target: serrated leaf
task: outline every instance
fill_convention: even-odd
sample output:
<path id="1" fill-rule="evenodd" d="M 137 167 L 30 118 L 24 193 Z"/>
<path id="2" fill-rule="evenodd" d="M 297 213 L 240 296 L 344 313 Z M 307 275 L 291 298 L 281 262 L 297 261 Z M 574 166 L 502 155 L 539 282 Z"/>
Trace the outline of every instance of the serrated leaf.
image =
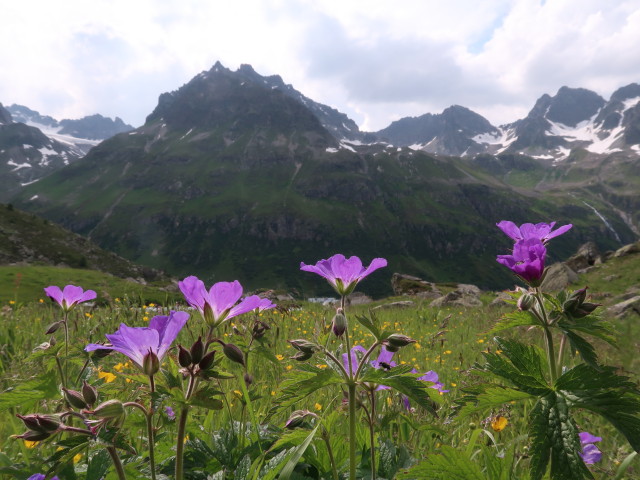
<path id="1" fill-rule="evenodd" d="M 600 339 L 614 346 L 618 345 L 615 336 L 615 330 L 613 326 L 610 322 L 603 321 L 598 315 L 589 315 L 581 319 L 571 320 L 564 318 L 556 325 L 564 331 L 578 331 Z"/>
<path id="2" fill-rule="evenodd" d="M 485 365 L 476 365 L 475 367 L 505 379 L 522 391 L 537 396 L 544 395 L 550 390 L 543 373 L 546 362 L 540 349 L 535 346 L 527 346 L 516 341 L 497 338 L 495 339 L 502 354 L 490 353 L 484 353 Z"/>
<path id="3" fill-rule="evenodd" d="M 249 454 L 246 454 L 241 460 L 235 470 L 234 475 L 234 479 L 239 480 L 248 480 L 251 467 L 251 458 Z"/>
<path id="4" fill-rule="evenodd" d="M 482 393 L 476 394 L 466 399 L 467 403 L 458 411 L 458 418 L 463 418 L 474 413 L 488 410 L 505 404 L 511 402 L 534 398 L 534 396 L 529 393 L 511 388 L 499 386 L 489 386 L 483 388 Z"/>
<path id="5" fill-rule="evenodd" d="M 109 453 L 105 450 L 101 450 L 94 454 L 90 461 L 88 466 L 85 480 L 101 480 L 104 476 L 109 468 L 111 464 L 111 459 Z"/>
<path id="6" fill-rule="evenodd" d="M 405 479 L 409 480 L 420 479 L 473 480 L 488 480 L 483 473 L 479 465 L 468 458 L 464 453 L 446 445 L 441 447 L 440 453 L 428 455 L 426 459 L 409 469 L 398 473 L 396 477 L 398 480 Z"/>
<path id="7" fill-rule="evenodd" d="M 55 398 L 60 396 L 57 385 L 57 377 L 53 375 L 45 375 L 42 377 L 37 377 L 22 383 L 18 383 L 15 388 L 9 388 L 0 394 L 0 412 L 17 407 L 22 407 L 26 409 L 32 405 L 46 399 Z"/>
<path id="8" fill-rule="evenodd" d="M 223 407 L 223 403 L 221 399 L 215 398 L 213 394 L 210 393 L 210 389 L 206 388 L 200 390 L 193 395 L 189 401 L 191 405 L 204 408 L 211 410 L 221 410 Z"/>
<path id="9" fill-rule="evenodd" d="M 530 449 L 531 459 L 530 464 L 532 480 L 541 480 L 545 474 L 550 462 L 551 464 L 551 478 L 555 480 L 573 480 L 592 479 L 592 476 L 579 455 L 581 448 L 576 425 L 569 413 L 569 407 L 564 398 L 551 391 L 549 394 L 539 399 L 530 414 L 530 430 L 532 443 Z"/>
<path id="10" fill-rule="evenodd" d="M 529 311 L 517 311 L 504 315 L 494 326 L 488 333 L 494 334 L 503 330 L 520 326 L 540 326 L 541 324 L 539 319 L 534 314 Z"/>
<path id="11" fill-rule="evenodd" d="M 594 368 L 598 369 L 597 359 L 597 355 L 592 344 L 574 332 L 569 330 L 564 333 L 569 341 L 572 351 L 577 351 L 580 356 L 585 363 Z"/>
<path id="12" fill-rule="evenodd" d="M 321 388 L 342 383 L 343 379 L 331 368 L 322 369 L 306 364 L 302 364 L 299 370 L 288 374 L 288 378 L 283 382 L 280 397 L 278 400 L 279 407 L 287 407 L 292 405 Z"/>

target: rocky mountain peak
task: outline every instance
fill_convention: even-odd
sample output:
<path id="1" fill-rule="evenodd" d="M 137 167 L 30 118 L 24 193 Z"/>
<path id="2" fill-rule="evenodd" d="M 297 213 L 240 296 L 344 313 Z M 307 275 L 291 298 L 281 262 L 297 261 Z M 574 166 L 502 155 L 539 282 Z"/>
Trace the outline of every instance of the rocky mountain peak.
<path id="1" fill-rule="evenodd" d="M 0 105 L 0 125 L 4 125 L 9 124 L 13 122 L 11 113 L 6 109 L 3 106 L 1 102 Z"/>
<path id="2" fill-rule="evenodd" d="M 579 123 L 588 120 L 598 113 L 598 112 L 606 103 L 604 99 L 594 92 L 583 88 L 570 88 L 563 85 L 558 91 L 555 97 L 552 98 L 546 113 L 546 118 L 551 121 L 569 126 L 574 127 Z"/>

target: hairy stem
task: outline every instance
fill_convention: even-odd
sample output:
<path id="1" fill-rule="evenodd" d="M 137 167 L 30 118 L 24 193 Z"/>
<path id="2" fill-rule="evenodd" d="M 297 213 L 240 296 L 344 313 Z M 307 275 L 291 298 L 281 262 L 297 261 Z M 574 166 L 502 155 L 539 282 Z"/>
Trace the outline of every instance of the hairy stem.
<path id="1" fill-rule="evenodd" d="M 115 447 L 111 446 L 106 448 L 111 458 L 119 480 L 126 480 L 125 472 L 123 466 L 115 448 Z"/>
<path id="2" fill-rule="evenodd" d="M 337 469 L 333 452 L 331 445 L 330 440 L 329 432 L 322 425 L 322 433 L 321 435 L 325 443 L 330 462 L 331 467 L 332 471 L 333 480 L 339 480 L 339 475 Z"/>
<path id="3" fill-rule="evenodd" d="M 348 385 L 349 418 L 349 480 L 356 480 L 356 396 L 356 384 L 351 380 Z"/>

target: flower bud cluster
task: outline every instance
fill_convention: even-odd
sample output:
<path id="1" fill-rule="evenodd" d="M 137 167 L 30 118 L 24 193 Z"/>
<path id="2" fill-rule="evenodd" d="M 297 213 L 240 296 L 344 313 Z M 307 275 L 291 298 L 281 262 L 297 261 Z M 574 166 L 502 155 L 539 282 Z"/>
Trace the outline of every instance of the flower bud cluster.
<path id="1" fill-rule="evenodd" d="M 417 341 L 403 334 L 391 334 L 383 343 L 385 346 L 387 351 L 394 353 L 399 351 L 399 349 L 413 343 Z"/>
<path id="2" fill-rule="evenodd" d="M 298 339 L 294 340 L 287 340 L 298 352 L 289 358 L 299 361 L 304 361 L 309 359 L 317 351 L 321 348 L 316 344 L 307 340 L 303 339 Z"/>
<path id="3" fill-rule="evenodd" d="M 216 350 L 206 353 L 206 348 L 200 336 L 194 343 L 189 350 L 185 349 L 182 345 L 178 345 L 178 364 L 192 374 L 197 374 L 211 368 L 214 363 Z"/>
<path id="4" fill-rule="evenodd" d="M 17 417 L 21 419 L 27 428 L 29 430 L 21 435 L 14 437 L 30 441 L 40 441 L 48 438 L 59 430 L 63 425 L 59 415 L 48 415 L 32 414 L 24 416 L 18 414 Z"/>
<path id="5" fill-rule="evenodd" d="M 567 299 L 563 304 L 562 308 L 564 313 L 568 316 L 575 319 L 582 318 L 594 312 L 597 307 L 601 306 L 601 304 L 586 302 L 587 292 L 587 287 L 577 290 L 571 293 Z"/>

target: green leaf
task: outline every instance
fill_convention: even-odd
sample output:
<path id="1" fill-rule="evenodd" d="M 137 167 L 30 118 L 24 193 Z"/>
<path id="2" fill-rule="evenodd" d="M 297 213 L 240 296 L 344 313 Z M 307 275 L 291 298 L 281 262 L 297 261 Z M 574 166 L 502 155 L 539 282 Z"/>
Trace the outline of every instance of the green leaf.
<path id="1" fill-rule="evenodd" d="M 57 377 L 53 375 L 43 375 L 45 376 L 35 378 L 22 383 L 17 383 L 16 387 L 11 387 L 0 394 L 0 412 L 17 407 L 21 407 L 26 410 L 31 406 L 43 400 L 48 399 L 55 398 L 60 396 L 57 385 Z"/>
<path id="2" fill-rule="evenodd" d="M 234 479 L 239 480 L 248 480 L 251 467 L 251 458 L 249 454 L 246 454 L 239 463 L 235 470 L 234 475 Z"/>
<path id="3" fill-rule="evenodd" d="M 328 368 L 322 369 L 306 364 L 301 364 L 298 370 L 288 374 L 288 378 L 283 382 L 280 397 L 278 400 L 278 407 L 287 407 L 292 405 L 321 388 L 342 383 L 343 381 L 342 377 L 332 369 Z"/>
<path id="4" fill-rule="evenodd" d="M 105 450 L 100 450 L 92 457 L 90 461 L 88 466 L 85 480 L 101 480 L 104 476 L 109 468 L 111 464 L 111 459 L 109 453 Z"/>
<path id="5" fill-rule="evenodd" d="M 494 339 L 502 353 L 484 353 L 486 364 L 482 366 L 476 365 L 475 367 L 498 376 L 510 382 L 522 391 L 536 396 L 545 395 L 550 389 L 543 373 L 546 369 L 546 360 L 538 347 L 532 345 L 528 346 L 513 340 L 504 340 L 497 337 Z"/>
<path id="6" fill-rule="evenodd" d="M 416 379 L 421 375 L 409 373 L 412 367 L 407 365 L 390 368 L 389 370 L 379 369 L 368 369 L 360 379 L 364 383 L 370 383 L 388 386 L 405 395 L 434 415 L 435 413 L 433 402 L 442 403 L 442 397 L 436 389 L 430 388 L 430 383 Z"/>
<path id="7" fill-rule="evenodd" d="M 318 429 L 320 425 L 320 422 L 314 429 L 310 432 L 302 444 L 292 450 L 289 457 L 287 462 L 282 469 L 280 474 L 278 477 L 279 480 L 288 480 L 297 464 L 302 457 L 304 453 L 313 440 Z"/>
<path id="8" fill-rule="evenodd" d="M 530 414 L 531 452 L 531 476 L 533 480 L 540 480 L 544 476 L 550 460 L 551 466 L 551 479 L 556 480 L 579 480 L 593 478 L 580 456 L 581 448 L 577 427 L 569 413 L 569 406 L 563 396 L 551 392 L 538 400 Z"/>
<path id="9" fill-rule="evenodd" d="M 370 318 L 364 315 L 355 315 L 356 320 L 372 334 L 377 341 L 383 340 L 382 335 L 381 326 L 379 321 L 375 314 L 370 311 Z"/>
<path id="10" fill-rule="evenodd" d="M 615 336 L 615 330 L 613 326 L 610 322 L 603 321 L 598 315 L 589 315 L 583 318 L 574 320 L 567 319 L 566 317 L 559 321 L 557 326 L 564 331 L 578 331 L 600 339 L 614 346 L 618 345 Z"/>
<path id="11" fill-rule="evenodd" d="M 534 398 L 530 393 L 525 392 L 511 388 L 500 386 L 483 386 L 480 393 L 469 397 L 466 404 L 458 411 L 458 418 L 463 418 L 471 414 L 481 411 L 485 411 L 505 404 L 514 401 L 519 401 Z"/>
<path id="12" fill-rule="evenodd" d="M 440 453 L 428 455 L 426 460 L 419 463 L 408 470 L 399 472 L 396 477 L 399 480 L 405 479 L 409 480 L 420 479 L 447 480 L 488 480 L 477 463 L 473 461 L 462 452 L 446 445 L 441 447 Z"/>
<path id="13" fill-rule="evenodd" d="M 597 355 L 592 344 L 577 334 L 569 330 L 568 329 L 565 333 L 569 341 L 572 351 L 577 351 L 584 362 L 590 366 L 597 369 L 598 368 L 597 359 Z"/>
<path id="14" fill-rule="evenodd" d="M 540 326 L 540 321 L 534 314 L 529 311 L 516 311 L 505 315 L 494 325 L 494 327 L 487 334 L 494 334 L 506 329 L 521 326 Z"/>

